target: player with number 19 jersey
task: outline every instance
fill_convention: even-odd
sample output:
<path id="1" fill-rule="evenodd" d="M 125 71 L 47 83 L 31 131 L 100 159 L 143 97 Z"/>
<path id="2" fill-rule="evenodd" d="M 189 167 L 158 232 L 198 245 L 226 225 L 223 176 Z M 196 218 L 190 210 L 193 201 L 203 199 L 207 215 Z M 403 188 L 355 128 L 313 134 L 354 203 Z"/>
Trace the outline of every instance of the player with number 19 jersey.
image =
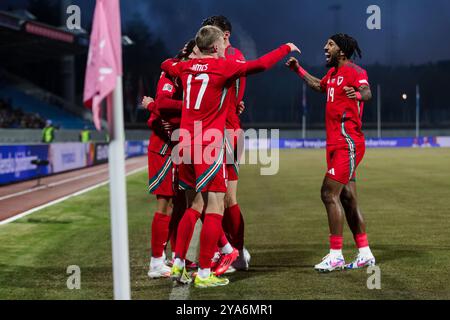
<path id="1" fill-rule="evenodd" d="M 180 146 L 184 148 L 190 147 L 191 160 L 195 162 L 188 175 L 184 175 L 185 170 L 180 167 L 180 188 L 195 188 L 197 192 L 226 192 L 225 175 L 223 164 L 224 140 L 224 134 L 228 109 L 228 105 L 224 103 L 228 91 L 234 80 L 249 74 L 265 71 L 286 56 L 291 50 L 288 45 L 284 45 L 256 60 L 250 61 L 228 60 L 211 58 L 193 59 L 186 61 L 174 63 L 169 60 L 164 62 L 160 67 L 172 76 L 181 78 L 184 91 L 182 115 L 180 127 L 190 133 L 190 140 L 185 142 L 186 138 L 180 137 Z M 209 151 L 214 148 L 214 152 L 202 152 L 207 145 Z M 194 150 L 198 150 L 200 154 L 194 155 Z M 203 148 L 193 148 L 199 145 Z"/>
<path id="2" fill-rule="evenodd" d="M 364 102 L 348 98 L 343 87 L 352 87 L 356 89 L 364 85 L 369 86 L 368 76 L 365 70 L 351 62 L 348 62 L 336 71 L 335 67 L 331 68 L 320 84 L 322 89 L 327 94 L 326 115 L 327 155 L 327 162 L 328 168 L 327 177 L 346 185 L 350 180 L 354 180 L 356 175 L 356 169 L 363 157 L 365 152 L 365 139 L 362 129 L 362 119 Z"/>

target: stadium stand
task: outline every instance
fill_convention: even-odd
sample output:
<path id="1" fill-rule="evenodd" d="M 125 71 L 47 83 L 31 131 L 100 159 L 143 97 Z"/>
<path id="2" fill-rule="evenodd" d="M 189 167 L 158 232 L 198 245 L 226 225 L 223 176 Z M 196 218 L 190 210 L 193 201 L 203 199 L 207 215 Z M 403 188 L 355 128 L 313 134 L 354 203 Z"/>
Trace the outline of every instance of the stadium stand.
<path id="1" fill-rule="evenodd" d="M 87 125 L 91 127 L 91 123 L 83 119 L 78 116 L 60 108 L 58 106 L 43 102 L 34 97 L 23 92 L 12 86 L 0 87 L 0 98 L 5 101 L 9 100 L 12 107 L 16 109 L 13 113 L 22 112 L 18 110 L 23 110 L 26 114 L 30 114 L 41 118 L 50 119 L 57 125 L 65 129 L 80 129 Z M 29 126 L 18 126 L 13 123 L 9 128 L 30 128 Z M 35 128 L 35 126 L 30 127 Z"/>
<path id="2" fill-rule="evenodd" d="M 49 25 L 35 20 L 34 16 L 26 12 L 10 12 L 0 11 L 0 57 L 2 64 L 0 71 L 0 99 L 9 102 L 9 107 L 3 111 L 4 120 L 1 128 L 39 128 L 43 125 L 36 119 L 52 120 L 55 125 L 62 129 L 81 129 L 85 127 L 93 128 L 90 112 L 83 107 L 79 101 L 75 102 L 57 95 L 47 87 L 39 80 L 29 78 L 29 73 L 23 71 L 33 65 L 38 66 L 42 63 L 50 61 L 54 64 L 59 64 L 63 57 L 86 53 L 88 40 L 85 35 Z M 51 74 L 58 74 L 51 68 L 47 71 Z M 19 116 L 26 119 L 22 121 L 17 119 Z M 64 78 L 59 81 L 64 83 Z"/>
<path id="3" fill-rule="evenodd" d="M 34 129 L 38 129 L 42 128 L 45 124 L 45 120 L 39 114 L 35 113 L 28 113 L 24 112 L 19 108 L 17 109 L 13 108 L 9 102 L 2 99 L 0 99 L 0 128 L 11 128 Z"/>

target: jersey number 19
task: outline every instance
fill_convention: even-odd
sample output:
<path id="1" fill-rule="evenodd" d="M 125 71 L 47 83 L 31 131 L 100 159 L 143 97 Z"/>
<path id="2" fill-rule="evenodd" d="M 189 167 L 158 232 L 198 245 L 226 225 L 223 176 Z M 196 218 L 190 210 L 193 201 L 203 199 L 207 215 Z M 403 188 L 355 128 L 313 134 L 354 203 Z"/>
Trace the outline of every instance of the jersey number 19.
<path id="1" fill-rule="evenodd" d="M 327 101 L 328 102 L 334 102 L 334 97 L 335 89 L 333 87 L 329 87 L 331 88 L 328 88 Z"/>

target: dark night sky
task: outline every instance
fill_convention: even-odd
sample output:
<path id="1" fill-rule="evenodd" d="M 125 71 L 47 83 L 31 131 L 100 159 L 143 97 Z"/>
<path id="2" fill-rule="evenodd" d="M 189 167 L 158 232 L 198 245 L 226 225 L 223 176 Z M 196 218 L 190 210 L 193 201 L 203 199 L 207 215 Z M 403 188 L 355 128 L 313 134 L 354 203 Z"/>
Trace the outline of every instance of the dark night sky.
<path id="1" fill-rule="evenodd" d="M 444 0 L 311 0 L 231 0 L 223 1 L 201 0 L 121 0 L 122 17 L 125 22 L 138 15 L 145 19 L 149 29 L 164 40 L 169 50 L 174 53 L 184 42 L 195 34 L 203 18 L 213 14 L 224 14 L 232 21 L 234 29 L 231 42 L 250 58 L 260 55 L 282 43 L 290 41 L 295 42 L 303 52 L 302 60 L 309 65 L 323 65 L 324 59 L 322 48 L 327 38 L 338 31 L 348 33 L 357 38 L 363 51 L 362 64 L 370 64 L 378 62 L 384 64 L 417 64 L 450 59 L 450 43 L 448 34 L 450 30 L 450 0 Z M 382 30 L 367 30 L 366 21 L 369 16 L 366 12 L 367 7 L 373 4 L 379 5 L 381 9 Z M 94 8 L 94 0 L 73 0 L 74 4 L 81 5 L 83 24 L 90 19 Z M 0 9 L 4 9 L 8 3 L 18 7 L 28 0 L 3 0 Z M 339 4 L 342 8 L 337 15 L 329 9 L 332 4 Z"/>

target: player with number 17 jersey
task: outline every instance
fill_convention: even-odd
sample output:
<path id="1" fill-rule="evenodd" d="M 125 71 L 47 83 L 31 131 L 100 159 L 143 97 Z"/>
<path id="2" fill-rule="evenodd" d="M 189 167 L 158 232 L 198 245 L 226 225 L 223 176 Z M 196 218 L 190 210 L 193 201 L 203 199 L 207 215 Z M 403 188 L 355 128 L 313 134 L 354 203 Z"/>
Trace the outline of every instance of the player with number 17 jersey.
<path id="1" fill-rule="evenodd" d="M 191 160 L 195 162 L 195 185 L 190 181 L 183 181 L 180 172 L 180 187 L 195 188 L 197 192 L 207 191 L 218 192 L 226 192 L 225 175 L 217 175 L 223 164 L 223 154 L 224 132 L 228 110 L 228 106 L 225 102 L 228 88 L 232 85 L 235 80 L 243 76 L 264 71 L 271 67 L 292 51 L 289 45 L 284 45 L 256 60 L 251 61 L 227 60 L 220 58 L 204 58 L 175 63 L 168 61 L 163 62 L 161 68 L 172 76 L 181 78 L 184 91 L 184 96 L 180 129 L 189 131 L 189 138 L 180 136 L 180 147 L 186 149 L 186 147 L 203 146 L 203 148 L 190 148 Z M 202 152 L 206 146 L 215 152 Z M 198 150 L 202 154 L 193 155 L 193 149 Z M 201 163 L 196 163 L 198 159 Z"/>

